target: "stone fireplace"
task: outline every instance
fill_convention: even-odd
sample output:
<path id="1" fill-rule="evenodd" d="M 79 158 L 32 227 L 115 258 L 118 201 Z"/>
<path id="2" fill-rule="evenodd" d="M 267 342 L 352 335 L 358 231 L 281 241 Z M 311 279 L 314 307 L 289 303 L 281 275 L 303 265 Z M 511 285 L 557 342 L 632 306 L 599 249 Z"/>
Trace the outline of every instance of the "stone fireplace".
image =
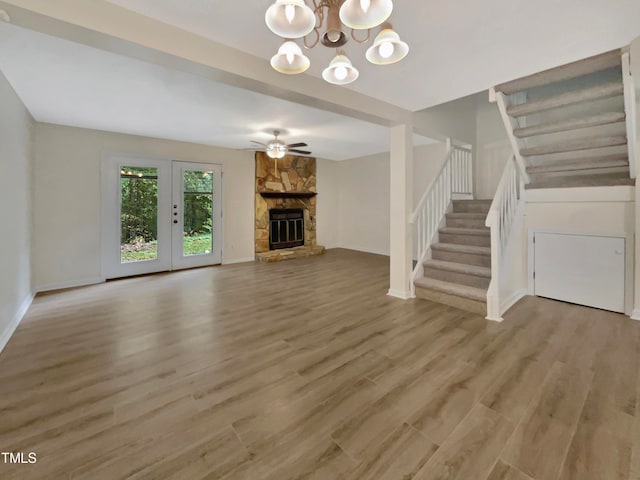
<path id="1" fill-rule="evenodd" d="M 323 253 L 325 248 L 316 244 L 316 162 L 314 158 L 288 155 L 276 161 L 270 158 L 263 152 L 256 152 L 255 239 L 256 259 L 263 261 L 277 261 Z"/>

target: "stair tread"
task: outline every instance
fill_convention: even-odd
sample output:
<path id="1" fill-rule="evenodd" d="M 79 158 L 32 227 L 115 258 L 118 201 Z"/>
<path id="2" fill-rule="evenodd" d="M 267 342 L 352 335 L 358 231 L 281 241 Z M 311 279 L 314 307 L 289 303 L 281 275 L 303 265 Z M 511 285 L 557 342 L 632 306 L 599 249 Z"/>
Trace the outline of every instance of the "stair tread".
<path id="1" fill-rule="evenodd" d="M 482 213 L 466 212 L 454 212 L 450 213 L 447 213 L 446 216 L 447 217 L 454 219 L 484 219 L 486 218 L 486 214 Z"/>
<path id="2" fill-rule="evenodd" d="M 454 262 L 430 259 L 426 261 L 423 266 L 457 273 L 462 273 L 487 278 L 491 278 L 491 270 L 489 267 L 485 267 Z"/>
<path id="3" fill-rule="evenodd" d="M 439 233 L 462 235 L 478 235 L 487 236 L 491 234 L 488 228 L 473 228 L 451 227 L 444 227 L 439 229 Z"/>
<path id="4" fill-rule="evenodd" d="M 431 246 L 432 249 L 461 253 L 481 255 L 491 255 L 491 248 L 471 245 L 464 245 L 448 243 L 436 243 Z"/>
<path id="5" fill-rule="evenodd" d="M 544 173 L 570 171 L 575 171 L 595 169 L 600 169 L 629 166 L 628 160 L 626 157 L 623 159 L 593 160 L 573 161 L 564 161 L 546 165 L 527 167 L 527 172 L 532 174 L 539 173 Z"/>
<path id="6" fill-rule="evenodd" d="M 627 144 L 627 139 L 625 135 L 613 135 L 611 136 L 589 137 L 576 139 L 544 145 L 526 148 L 521 149 L 521 155 L 525 157 L 547 155 L 559 153 L 579 151 L 623 145 Z"/>
<path id="7" fill-rule="evenodd" d="M 635 179 L 631 179 L 628 173 L 614 173 L 612 174 L 602 174 L 582 175 L 558 177 L 550 177 L 543 180 L 532 182 L 525 186 L 526 189 L 555 188 L 571 188 L 578 187 L 601 186 L 635 185 Z"/>
<path id="8" fill-rule="evenodd" d="M 425 288 L 434 290 L 449 294 L 482 302 L 486 302 L 486 296 L 487 290 L 468 286 L 425 277 L 415 279 L 414 284 L 418 287 Z"/>
<path id="9" fill-rule="evenodd" d="M 549 134 L 569 131 L 604 125 L 624 122 L 627 115 L 623 112 L 606 112 L 597 115 L 551 123 L 544 123 L 522 128 L 518 128 L 514 130 L 514 135 L 519 138 L 524 138 L 539 135 Z"/>
<path id="10" fill-rule="evenodd" d="M 554 96 L 541 100 L 508 106 L 507 111 L 508 115 L 514 117 L 518 117 L 584 102 L 621 95 L 624 93 L 623 83 L 618 81 L 605 84 L 569 92 Z"/>
<path id="11" fill-rule="evenodd" d="M 503 83 L 495 87 L 495 90 L 508 95 L 525 90 L 562 81 L 568 80 L 603 70 L 621 65 L 621 51 L 616 49 L 605 53 L 553 68 L 527 76 Z"/>

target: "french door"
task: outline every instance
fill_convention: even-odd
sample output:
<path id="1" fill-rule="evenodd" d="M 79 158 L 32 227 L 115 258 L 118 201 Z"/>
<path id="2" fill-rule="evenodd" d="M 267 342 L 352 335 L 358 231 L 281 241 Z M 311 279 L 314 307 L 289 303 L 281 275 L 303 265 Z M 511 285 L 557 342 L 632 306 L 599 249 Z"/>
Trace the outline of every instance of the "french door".
<path id="1" fill-rule="evenodd" d="M 105 279 L 217 264 L 221 263 L 221 165 L 184 162 L 143 158 L 119 155 L 103 159 L 102 182 L 102 214 L 103 218 L 102 253 L 103 275 Z"/>

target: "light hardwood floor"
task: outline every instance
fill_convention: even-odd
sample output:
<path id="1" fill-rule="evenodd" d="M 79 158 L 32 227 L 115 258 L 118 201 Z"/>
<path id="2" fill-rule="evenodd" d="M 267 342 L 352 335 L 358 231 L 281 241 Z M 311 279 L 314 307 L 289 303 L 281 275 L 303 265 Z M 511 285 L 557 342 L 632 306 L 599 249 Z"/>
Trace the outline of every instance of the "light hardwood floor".
<path id="1" fill-rule="evenodd" d="M 610 480 L 640 478 L 640 424 L 638 417 L 639 324 L 619 315 L 538 298 L 525 298 L 508 313 L 503 324 L 488 323 L 480 316 L 421 300 L 402 301 L 387 296 L 388 258 L 343 250 L 330 250 L 326 255 L 274 264 L 242 264 L 134 278 L 39 297 L 0 358 L 0 451 L 37 452 L 36 465 L 0 465 L 0 479 L 74 479 L 375 480 Z"/>

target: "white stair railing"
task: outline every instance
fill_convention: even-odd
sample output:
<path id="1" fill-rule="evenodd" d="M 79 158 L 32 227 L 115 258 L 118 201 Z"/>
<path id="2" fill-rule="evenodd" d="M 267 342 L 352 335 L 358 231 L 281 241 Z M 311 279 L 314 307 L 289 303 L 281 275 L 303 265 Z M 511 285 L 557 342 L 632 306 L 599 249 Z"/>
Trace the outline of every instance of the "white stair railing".
<path id="1" fill-rule="evenodd" d="M 440 170 L 425 192 L 410 218 L 410 222 L 413 226 L 414 238 L 417 242 L 417 264 L 413 270 L 410 283 L 412 296 L 415 295 L 414 280 L 423 275 L 423 264 L 429 253 L 431 245 L 437 237 L 438 231 L 447 213 L 450 209 L 451 203 L 454 198 L 473 198 L 472 150 L 454 145 L 448 138 L 446 158 Z"/>
<path id="2" fill-rule="evenodd" d="M 638 143 L 636 123 L 637 114 L 636 111 L 636 93 L 634 80 L 631 74 L 631 68 L 629 51 L 622 54 L 622 67 L 624 91 L 624 99 L 626 118 L 626 122 L 628 145 L 628 155 L 630 175 L 631 178 L 636 178 L 638 166 L 636 162 L 640 161 L 640 152 L 638 148 Z"/>
<path id="3" fill-rule="evenodd" d="M 501 321 L 503 312 L 500 294 L 501 276 L 507 264 L 504 254 L 513 232 L 514 225 L 518 217 L 523 215 L 524 199 L 524 187 L 525 181 L 515 156 L 512 154 L 506 164 L 498 187 L 486 219 L 485 225 L 490 228 L 491 244 L 491 279 L 487 294 L 487 320 Z"/>

